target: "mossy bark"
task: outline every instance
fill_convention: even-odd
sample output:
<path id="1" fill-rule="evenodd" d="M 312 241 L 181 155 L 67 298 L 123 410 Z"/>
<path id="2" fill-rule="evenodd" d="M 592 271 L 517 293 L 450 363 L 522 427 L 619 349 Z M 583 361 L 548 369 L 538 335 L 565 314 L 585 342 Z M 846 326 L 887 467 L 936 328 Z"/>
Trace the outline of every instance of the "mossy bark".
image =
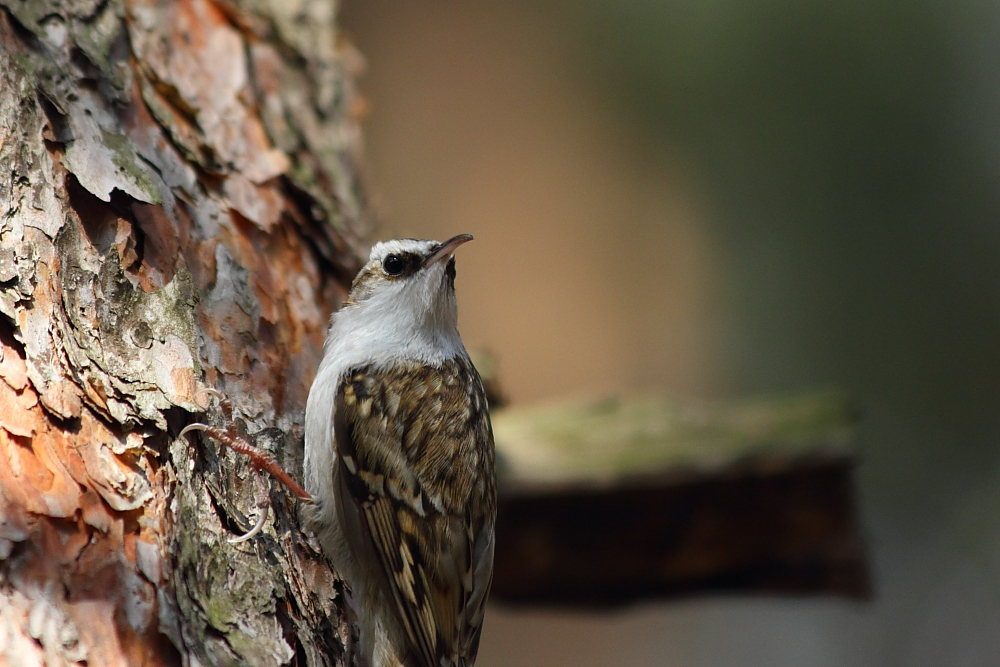
<path id="1" fill-rule="evenodd" d="M 178 439 L 180 428 L 197 419 L 215 419 L 198 392 L 207 386 L 223 391 L 236 405 L 238 424 L 294 472 L 298 471 L 305 397 L 321 352 L 326 321 L 344 296 L 371 224 L 357 165 L 359 137 L 351 79 L 358 56 L 336 34 L 334 3 L 329 0 L 0 0 L 0 662 L 7 664 L 341 665 L 347 633 L 340 585 L 314 543 L 299 529 L 295 502 L 270 480 L 254 475 L 241 458 L 198 439 Z M 265 495 L 274 508 L 260 536 L 234 545 L 226 539 L 249 528 Z"/>

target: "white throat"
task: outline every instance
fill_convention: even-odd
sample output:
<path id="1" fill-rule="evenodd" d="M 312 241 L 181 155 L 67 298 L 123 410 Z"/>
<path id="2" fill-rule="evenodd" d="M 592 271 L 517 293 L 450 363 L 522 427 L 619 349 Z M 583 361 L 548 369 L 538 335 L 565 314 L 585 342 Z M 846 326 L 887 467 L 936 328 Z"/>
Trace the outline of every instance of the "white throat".
<path id="1" fill-rule="evenodd" d="M 404 360 L 418 361 L 437 366 L 449 359 L 465 353 L 457 328 L 457 307 L 453 291 L 443 285 L 445 267 L 442 263 L 428 268 L 416 279 L 400 283 L 381 290 L 362 302 L 351 305 L 334 314 L 327 338 L 324 358 L 319 372 L 328 364 L 340 367 L 341 373 L 360 365 L 390 366 Z"/>

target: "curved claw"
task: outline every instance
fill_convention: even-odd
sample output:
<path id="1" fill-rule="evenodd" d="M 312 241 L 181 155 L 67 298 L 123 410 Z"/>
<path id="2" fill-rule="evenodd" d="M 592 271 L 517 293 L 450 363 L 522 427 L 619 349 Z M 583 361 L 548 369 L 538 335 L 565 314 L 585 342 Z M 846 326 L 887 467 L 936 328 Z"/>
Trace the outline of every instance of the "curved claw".
<path id="1" fill-rule="evenodd" d="M 216 398 L 219 399 L 223 398 L 223 394 L 214 388 L 210 388 L 206 387 L 199 390 L 195 395 L 196 397 L 201 394 L 207 394 Z"/>
<path id="2" fill-rule="evenodd" d="M 212 388 L 207 388 L 207 387 L 199 390 L 194 394 L 194 398 L 196 403 L 199 396 L 206 394 L 219 400 L 223 400 L 224 396 L 221 392 Z"/>
<path id="3" fill-rule="evenodd" d="M 232 538 L 226 541 L 232 544 L 240 543 L 249 540 L 258 534 L 262 529 L 267 519 L 269 512 L 270 503 L 268 502 L 263 505 L 256 522 L 252 529 L 244 535 Z"/>
<path id="4" fill-rule="evenodd" d="M 206 431 L 210 428 L 207 424 L 199 423 L 193 423 L 184 427 L 180 433 L 178 437 L 184 437 L 187 433 L 195 431 Z"/>

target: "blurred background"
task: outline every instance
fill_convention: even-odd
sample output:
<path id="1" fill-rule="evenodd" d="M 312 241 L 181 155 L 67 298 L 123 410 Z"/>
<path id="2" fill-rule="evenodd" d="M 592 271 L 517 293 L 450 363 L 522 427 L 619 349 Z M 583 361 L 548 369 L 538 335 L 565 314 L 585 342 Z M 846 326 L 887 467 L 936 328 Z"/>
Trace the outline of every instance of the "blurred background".
<path id="1" fill-rule="evenodd" d="M 721 398 L 832 385 L 845 388 L 864 409 L 856 481 L 876 592 L 870 603 L 826 598 L 708 596 L 643 605 L 605 614 L 491 607 L 478 664 L 484 667 L 632 665 L 739 666 L 1000 665 L 1000 97 L 1000 4 L 970 0 L 798 2 L 787 0 L 506 0 L 345 0 L 340 22 L 368 63 L 360 86 L 370 106 L 365 128 L 370 179 L 383 223 L 379 236 L 439 238 L 470 231 L 478 239 L 459 253 L 460 328 L 469 347 L 490 347 L 499 357 L 501 382 L 514 405 L 585 392 L 651 387 L 686 396 Z"/>

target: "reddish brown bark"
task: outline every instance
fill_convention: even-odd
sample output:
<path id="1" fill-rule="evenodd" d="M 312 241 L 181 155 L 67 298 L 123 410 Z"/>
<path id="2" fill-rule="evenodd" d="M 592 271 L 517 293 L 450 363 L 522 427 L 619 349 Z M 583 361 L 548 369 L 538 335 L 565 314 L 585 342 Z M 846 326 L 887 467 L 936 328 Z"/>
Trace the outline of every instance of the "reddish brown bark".
<path id="1" fill-rule="evenodd" d="M 204 416 L 197 390 L 208 386 L 224 391 L 235 403 L 240 426 L 294 472 L 301 416 L 329 314 L 343 297 L 370 224 L 357 169 L 358 136 L 350 71 L 358 57 L 336 37 L 332 2 L 313 0 L 108 0 L 0 0 L 0 663 L 15 664 L 334 664 L 341 658 L 346 633 L 338 584 L 314 545 L 298 530 L 294 500 L 270 480 L 261 482 L 238 457 L 198 438 L 178 439 L 182 426 Z M 261 535 L 241 545 L 226 539 L 248 528 L 265 493 L 275 508 Z"/>

